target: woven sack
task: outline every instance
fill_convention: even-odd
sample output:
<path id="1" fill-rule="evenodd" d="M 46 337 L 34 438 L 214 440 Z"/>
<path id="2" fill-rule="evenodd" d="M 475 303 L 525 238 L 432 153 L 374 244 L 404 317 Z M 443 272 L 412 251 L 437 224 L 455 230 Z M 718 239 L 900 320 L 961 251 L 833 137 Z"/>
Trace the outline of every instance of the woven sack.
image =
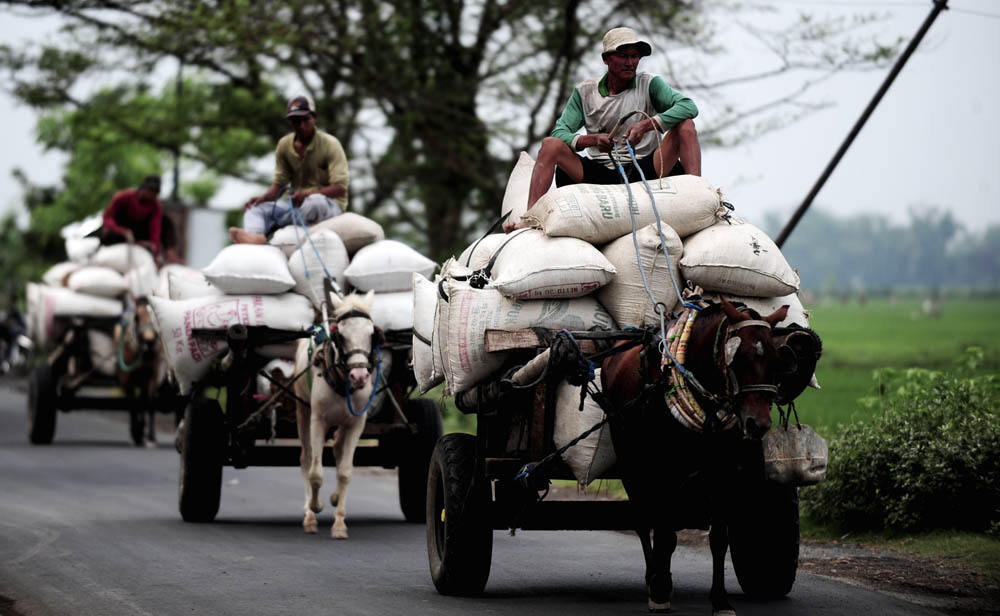
<path id="1" fill-rule="evenodd" d="M 235 295 L 280 294 L 292 288 L 296 282 L 289 272 L 288 261 L 280 250 L 272 246 L 252 244 L 234 244 L 223 248 L 208 266 L 202 270 L 207 280 L 226 294 Z"/>
<path id="2" fill-rule="evenodd" d="M 303 296 L 291 292 L 280 295 L 250 295 L 206 297 L 175 301 L 152 296 L 150 300 L 165 357 L 176 378 L 182 396 L 190 392 L 193 384 L 203 378 L 211 368 L 212 360 L 227 350 L 226 340 L 194 336 L 193 329 L 225 330 L 231 325 L 263 326 L 283 331 L 302 331 L 312 326 L 314 313 L 311 303 Z"/>
<path id="3" fill-rule="evenodd" d="M 412 274 L 416 272 L 430 278 L 437 266 L 435 262 L 422 255 L 404 243 L 393 240 L 383 240 L 366 246 L 356 253 L 344 273 L 348 281 L 355 289 L 366 292 L 372 290 L 380 292 L 412 291 Z"/>
<path id="4" fill-rule="evenodd" d="M 680 269 L 685 279 L 701 287 L 705 290 L 751 297 L 776 297 L 792 294 L 799 289 L 799 277 L 785 259 L 780 250 L 766 234 L 754 225 L 741 221 L 723 221 L 684 240 L 684 255 L 680 262 Z"/>
<path id="5" fill-rule="evenodd" d="M 501 208 L 501 215 L 510 213 L 504 223 L 518 223 L 527 210 L 527 201 L 530 189 L 530 183 L 535 161 L 527 152 L 522 151 L 507 182 Z"/>
<path id="6" fill-rule="evenodd" d="M 537 229 L 523 229 L 511 234 L 505 242 L 496 249 L 487 267 L 490 285 L 506 297 L 521 299 L 573 298 L 588 295 L 612 280 L 615 275 L 615 267 L 593 246 L 585 241 L 569 237 L 549 237 Z"/>
<path id="7" fill-rule="evenodd" d="M 349 255 L 352 255 L 364 246 L 385 239 L 384 231 L 380 224 L 373 220 L 352 212 L 347 212 L 327 219 L 308 227 L 308 231 L 310 236 L 326 231 L 333 231 L 340 236 Z M 279 248 L 288 256 L 299 248 L 299 241 L 305 246 L 308 242 L 302 229 L 290 225 L 276 230 L 268 243 Z"/>
<path id="8" fill-rule="evenodd" d="M 434 282 L 415 272 L 412 276 L 413 294 L 413 328 L 412 345 L 413 367 L 414 375 L 420 392 L 424 393 L 444 380 L 443 374 L 435 374 L 434 369 L 432 339 L 434 335 L 434 324 L 437 305 L 437 283 L 441 278 L 436 276 Z"/>
<path id="9" fill-rule="evenodd" d="M 768 481 L 785 485 L 800 486 L 814 485 L 824 480 L 828 461 L 828 446 L 826 441 L 807 425 L 790 424 L 786 426 L 775 425 L 765 436 L 762 443 L 764 452 L 765 472 Z"/>
<path id="10" fill-rule="evenodd" d="M 615 278 L 597 292 L 597 297 L 619 325 L 640 327 L 660 323 L 655 304 L 663 303 L 664 316 L 669 317 L 678 305 L 678 293 L 673 281 L 682 289 L 684 284 L 677 266 L 683 253 L 683 246 L 676 232 L 665 223 L 660 226 L 667 245 L 667 256 L 663 252 L 659 232 L 656 223 L 640 228 L 634 236 L 630 233 L 604 246 L 601 251 L 617 272 Z M 637 260 L 635 246 L 636 240 L 646 279 L 645 285 Z M 655 301 L 650 301 L 650 294 L 646 289 L 647 283 Z"/>
<path id="11" fill-rule="evenodd" d="M 60 287 L 66 286 L 67 278 L 73 273 L 83 267 L 81 264 L 68 261 L 58 263 L 50 267 L 42 276 L 42 282 L 49 286 Z"/>
<path id="12" fill-rule="evenodd" d="M 548 236 L 570 236 L 596 244 L 607 243 L 631 232 L 633 227 L 629 211 L 629 187 L 632 195 L 636 227 L 642 227 L 654 222 L 657 217 L 643 182 L 636 182 L 627 187 L 623 184 L 611 185 L 577 184 L 560 187 L 545 194 L 523 215 L 523 221 L 530 226 L 542 228 Z M 682 175 L 649 181 L 661 220 L 668 224 L 683 238 L 714 224 L 724 212 L 719 191 L 703 178 L 689 175 Z"/>
<path id="13" fill-rule="evenodd" d="M 583 409 L 579 408 L 581 387 L 561 381 L 556 393 L 553 439 L 556 448 L 560 449 L 602 420 L 605 414 L 601 408 L 589 395 L 585 398 Z M 580 485 L 585 486 L 599 478 L 615 464 L 617 459 L 612 442 L 610 425 L 606 422 L 602 427 L 574 445 L 561 455 Z M 597 389 L 601 389 L 600 369 L 597 368 L 595 382 Z"/>
<path id="14" fill-rule="evenodd" d="M 104 297 L 114 298 L 123 295 L 128 288 L 125 277 L 118 272 L 110 268 L 101 266 L 85 266 L 71 273 L 67 280 L 67 287 L 75 292 Z"/>
<path id="15" fill-rule="evenodd" d="M 155 259 L 150 251 L 141 246 L 123 243 L 100 247 L 91 259 L 91 264 L 109 267 L 123 274 L 127 273 L 132 268 L 152 268 L 155 272 L 156 266 Z"/>
<path id="16" fill-rule="evenodd" d="M 327 300 L 324 287 L 327 271 L 343 290 L 346 283 L 344 272 L 349 263 L 348 253 L 340 236 L 332 231 L 322 231 L 312 236 L 312 244 L 307 244 L 292 254 L 288 260 L 288 269 L 295 281 L 294 291 L 308 298 L 318 310 Z"/>
<path id="17" fill-rule="evenodd" d="M 613 319 L 597 300 L 591 297 L 562 300 L 514 300 L 503 297 L 496 289 L 473 289 L 466 285 L 452 285 L 448 290 L 449 295 L 446 367 L 445 373 L 451 393 L 460 393 L 472 387 L 502 366 L 505 353 L 487 353 L 485 347 L 485 330 L 490 329 L 514 329 L 530 327 L 541 327 L 551 329 L 585 330 L 595 327 L 610 329 L 615 327 Z"/>
<path id="18" fill-rule="evenodd" d="M 389 293 L 376 293 L 373 300 L 371 315 L 374 324 L 386 331 L 393 330 L 403 330 L 412 328 L 414 323 L 414 296 L 413 291 L 404 291 Z"/>

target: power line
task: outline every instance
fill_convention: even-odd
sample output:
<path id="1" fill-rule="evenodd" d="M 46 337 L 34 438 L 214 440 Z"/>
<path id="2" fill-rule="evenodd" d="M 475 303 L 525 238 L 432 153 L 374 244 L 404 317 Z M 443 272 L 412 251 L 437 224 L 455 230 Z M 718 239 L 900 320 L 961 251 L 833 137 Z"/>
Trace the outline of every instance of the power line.
<path id="1" fill-rule="evenodd" d="M 1000 14 L 991 13 L 987 12 L 970 9 L 966 9 L 950 7 L 950 10 L 953 12 L 962 13 L 979 16 L 996 19 L 1000 19 Z"/>

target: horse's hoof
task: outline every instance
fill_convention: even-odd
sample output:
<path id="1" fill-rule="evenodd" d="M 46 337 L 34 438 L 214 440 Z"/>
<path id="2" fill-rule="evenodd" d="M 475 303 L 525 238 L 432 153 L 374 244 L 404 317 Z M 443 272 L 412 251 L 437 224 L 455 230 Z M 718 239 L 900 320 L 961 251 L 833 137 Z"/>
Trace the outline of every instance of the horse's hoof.
<path id="1" fill-rule="evenodd" d="M 713 616 L 736 616 L 735 610 L 729 609 L 723 609 L 725 610 L 713 611 Z"/>
<path id="2" fill-rule="evenodd" d="M 651 613 L 665 613 L 670 611 L 670 602 L 668 601 L 661 603 L 654 602 L 651 598 L 648 601 L 648 611 Z"/>
<path id="3" fill-rule="evenodd" d="M 154 440 L 146 440 L 145 443 L 145 447 L 148 449 L 155 449 L 157 446 L 157 442 Z"/>
<path id="4" fill-rule="evenodd" d="M 304 522 L 303 524 L 304 532 L 308 534 L 317 534 L 318 526 L 317 522 L 314 520 L 310 522 Z"/>
<path id="5" fill-rule="evenodd" d="M 348 539 L 348 534 L 346 526 L 340 527 L 334 526 L 331 533 L 331 537 L 334 539 Z"/>

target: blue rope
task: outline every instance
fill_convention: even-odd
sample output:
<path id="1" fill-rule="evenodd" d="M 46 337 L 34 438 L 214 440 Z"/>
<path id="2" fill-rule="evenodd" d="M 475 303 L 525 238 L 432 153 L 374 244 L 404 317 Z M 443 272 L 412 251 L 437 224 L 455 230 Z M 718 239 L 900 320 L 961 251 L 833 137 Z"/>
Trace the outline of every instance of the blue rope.
<path id="1" fill-rule="evenodd" d="M 377 357 L 376 366 L 376 373 L 372 388 L 372 392 L 364 408 L 359 412 L 355 412 L 351 401 L 350 382 L 350 378 L 345 379 L 345 396 L 349 413 L 355 417 L 359 417 L 365 414 L 371 406 L 377 392 L 377 387 L 381 377 L 381 352 L 380 347 L 376 347 L 376 353 Z"/>
<path id="2" fill-rule="evenodd" d="M 684 301 L 678 284 L 674 275 L 665 237 L 662 230 L 662 223 L 652 190 L 637 160 L 633 149 L 630 143 L 626 140 L 626 146 L 631 160 L 634 167 L 639 173 L 642 182 L 650 198 L 652 207 L 655 217 L 657 229 L 663 251 L 667 264 L 667 269 L 673 286 L 680 302 L 686 307 L 696 310 L 700 310 L 701 308 L 691 303 Z M 624 178 L 624 172 L 619 162 L 619 168 Z M 629 189 L 630 204 L 632 199 L 631 189 Z M 633 228 L 634 226 L 634 216 L 633 218 Z"/>
<path id="3" fill-rule="evenodd" d="M 327 268 L 318 250 L 315 246 L 310 235 L 302 214 L 292 203 L 291 215 L 293 227 L 295 231 L 296 240 L 302 260 L 306 278 L 310 278 L 310 272 L 305 257 L 305 253 L 302 242 L 299 235 L 299 228 L 300 226 L 327 278 L 329 279 L 334 290 L 339 296 L 343 297 L 343 292 L 334 278 Z"/>

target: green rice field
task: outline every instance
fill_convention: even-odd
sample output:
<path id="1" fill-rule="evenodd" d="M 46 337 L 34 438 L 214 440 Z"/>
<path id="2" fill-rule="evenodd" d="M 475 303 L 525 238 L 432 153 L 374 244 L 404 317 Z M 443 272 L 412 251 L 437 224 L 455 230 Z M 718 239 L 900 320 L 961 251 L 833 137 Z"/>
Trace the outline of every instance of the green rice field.
<path id="1" fill-rule="evenodd" d="M 877 390 L 872 371 L 880 367 L 949 369 L 968 346 L 978 346 L 984 349 L 987 361 L 979 368 L 985 373 L 1000 373 L 1000 299 L 945 299 L 939 316 L 928 316 L 923 313 L 919 299 L 904 299 L 894 302 L 883 299 L 869 301 L 862 305 L 856 303 L 819 303 L 809 307 L 811 326 L 823 339 L 823 354 L 816 371 L 821 390 L 808 389 L 796 400 L 801 422 L 810 424 L 828 438 L 838 425 L 864 419 L 871 411 L 857 402 L 860 398 L 873 395 Z"/>

